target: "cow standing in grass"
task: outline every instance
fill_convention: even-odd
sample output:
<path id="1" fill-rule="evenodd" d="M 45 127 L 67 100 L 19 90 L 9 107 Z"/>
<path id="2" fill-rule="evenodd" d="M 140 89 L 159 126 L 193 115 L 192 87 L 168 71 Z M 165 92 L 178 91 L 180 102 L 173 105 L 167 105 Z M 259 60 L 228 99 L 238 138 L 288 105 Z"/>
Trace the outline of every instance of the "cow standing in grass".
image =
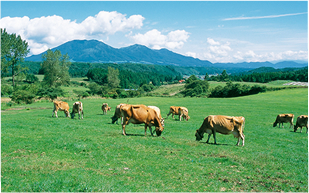
<path id="1" fill-rule="evenodd" d="M 120 107 L 120 111 L 123 118 L 123 122 L 122 127 L 123 131 L 123 135 L 126 135 L 125 128 L 129 123 L 138 124 L 145 124 L 145 137 L 146 135 L 147 127 L 149 127 L 150 132 L 153 137 L 151 126 L 155 126 L 155 129 L 157 136 L 160 136 L 164 129 L 157 114 L 155 110 L 144 105 L 124 105 Z"/>
<path id="2" fill-rule="evenodd" d="M 204 133 L 208 133 L 208 138 L 206 142 L 207 143 L 208 143 L 211 135 L 213 134 L 214 140 L 214 144 L 218 144 L 216 142 L 216 134 L 217 132 L 225 135 L 232 134 L 234 135 L 234 137 L 238 138 L 237 144 L 235 145 L 239 145 L 240 139 L 242 139 L 242 146 L 244 146 L 245 135 L 243 133 L 245 121 L 245 118 L 241 116 L 240 117 L 236 117 L 217 115 L 210 115 L 204 119 L 204 121 L 200 128 L 196 130 L 195 137 L 196 135 L 196 140 L 200 141 L 203 137 Z"/>
<path id="3" fill-rule="evenodd" d="M 279 127 L 280 129 L 280 125 L 281 123 L 283 128 L 283 123 L 290 123 L 290 129 L 293 125 L 294 114 L 279 114 L 279 116 L 278 114 L 274 123 L 273 122 L 273 127 L 276 127 L 279 122 Z"/>
<path id="4" fill-rule="evenodd" d="M 78 102 L 73 103 L 73 108 L 71 114 L 71 116 L 72 120 L 75 116 L 75 113 L 78 113 L 79 117 L 79 119 L 83 119 L 84 114 L 83 111 L 83 106 L 82 102 L 78 101 Z"/>
<path id="5" fill-rule="evenodd" d="M 174 106 L 170 106 L 170 110 L 168 114 L 167 113 L 167 117 L 166 120 L 170 114 L 172 114 L 172 118 L 174 118 L 174 115 L 179 115 L 179 120 L 181 121 L 182 116 L 185 120 L 189 121 L 187 120 L 190 118 L 188 114 L 188 109 L 186 107 Z"/>
<path id="6" fill-rule="evenodd" d="M 301 115 L 297 118 L 296 125 L 294 127 L 294 132 L 296 132 L 298 128 L 299 126 L 300 128 L 300 134 L 302 131 L 302 127 L 305 126 L 307 130 L 306 133 L 308 133 L 308 115 Z"/>
<path id="7" fill-rule="evenodd" d="M 57 114 L 58 110 L 63 111 L 64 111 L 66 117 L 70 117 L 69 108 L 69 107 L 68 103 L 61 101 L 55 101 L 53 102 L 54 104 L 54 108 L 52 116 L 53 117 L 55 113 L 56 118 L 57 117 L 58 118 Z"/>
<path id="8" fill-rule="evenodd" d="M 102 106 L 103 115 L 107 114 L 108 113 L 106 112 L 111 110 L 111 106 L 110 108 L 107 103 L 103 103 Z"/>

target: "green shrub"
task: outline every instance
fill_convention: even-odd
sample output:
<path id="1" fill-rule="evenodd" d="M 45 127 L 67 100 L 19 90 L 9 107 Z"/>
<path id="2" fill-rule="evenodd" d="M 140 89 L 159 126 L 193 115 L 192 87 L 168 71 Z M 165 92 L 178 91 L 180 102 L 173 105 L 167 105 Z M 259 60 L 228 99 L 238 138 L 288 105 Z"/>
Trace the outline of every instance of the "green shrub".
<path id="1" fill-rule="evenodd" d="M 8 85 L 1 85 L 1 96 L 7 96 L 12 94 L 13 92 L 13 87 Z"/>
<path id="2" fill-rule="evenodd" d="M 32 103 L 34 98 L 35 98 L 35 94 L 34 94 L 27 90 L 17 90 L 13 92 L 12 96 L 10 96 L 11 100 L 18 104 L 23 103 L 30 104 Z"/>
<path id="3" fill-rule="evenodd" d="M 56 99 L 58 96 L 62 96 L 64 95 L 64 91 L 59 87 L 53 88 L 55 87 L 49 87 L 51 88 L 45 87 L 41 88 L 40 88 L 37 93 L 37 96 L 39 96 L 39 98 L 43 98 L 44 97 L 48 98 L 52 100 Z"/>

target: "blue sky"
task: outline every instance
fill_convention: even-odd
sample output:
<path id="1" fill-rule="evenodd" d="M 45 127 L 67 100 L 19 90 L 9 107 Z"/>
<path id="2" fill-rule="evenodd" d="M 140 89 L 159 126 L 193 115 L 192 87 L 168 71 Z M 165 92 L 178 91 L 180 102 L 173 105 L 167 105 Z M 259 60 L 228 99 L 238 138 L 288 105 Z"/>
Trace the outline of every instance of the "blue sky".
<path id="1" fill-rule="evenodd" d="M 31 54 L 39 54 L 47 49 L 52 48 L 74 39 L 96 39 L 116 48 L 124 47 L 135 44 L 141 44 L 153 49 L 166 48 L 177 53 L 213 62 L 237 62 L 293 60 L 308 60 L 308 1 L 197 1 L 193 2 L 187 1 L 92 1 L 48 1 L 2 1 L 0 27 L 6 28 L 9 33 L 15 33 L 19 34 L 28 41 Z"/>

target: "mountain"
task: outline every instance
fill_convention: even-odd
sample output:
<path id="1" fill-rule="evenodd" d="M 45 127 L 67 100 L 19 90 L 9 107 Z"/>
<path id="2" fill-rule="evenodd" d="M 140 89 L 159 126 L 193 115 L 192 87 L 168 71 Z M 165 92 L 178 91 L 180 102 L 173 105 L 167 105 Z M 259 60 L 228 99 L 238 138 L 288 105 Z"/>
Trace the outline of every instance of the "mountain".
<path id="1" fill-rule="evenodd" d="M 149 49 L 148 47 L 136 44 L 131 46 L 118 49 L 107 45 L 102 42 L 95 40 L 74 40 L 63 44 L 55 48 L 51 49 L 51 51 L 60 50 L 62 54 L 68 54 L 71 61 L 78 62 L 101 63 L 119 63 L 130 62 L 137 63 L 154 64 L 165 65 L 188 66 L 209 66 L 213 64 L 208 61 L 204 61 L 190 57 L 184 56 L 170 51 L 166 49 L 157 50 Z M 42 55 L 47 52 L 43 52 L 42 54 L 36 55 L 31 56 L 25 59 L 27 61 L 42 61 Z"/>
<path id="2" fill-rule="evenodd" d="M 287 67 L 304 67 L 308 65 L 308 63 L 301 63 L 290 61 L 282 61 L 277 63 L 265 62 L 253 62 L 231 63 L 212 63 L 206 60 L 201 60 L 196 58 L 190 57 L 175 53 L 166 49 L 154 50 L 142 45 L 137 44 L 130 46 L 122 48 L 114 48 L 102 42 L 95 40 L 74 40 L 65 43 L 51 50 L 60 50 L 62 54 L 68 54 L 72 62 L 101 63 L 124 63 L 128 62 L 133 63 L 154 64 L 161 65 L 170 65 L 184 67 L 204 67 L 223 68 L 230 69 L 234 68 L 253 69 L 261 67 L 286 68 Z M 45 52 L 38 55 L 34 55 L 26 58 L 25 61 L 42 61 L 42 54 L 47 53 Z"/>

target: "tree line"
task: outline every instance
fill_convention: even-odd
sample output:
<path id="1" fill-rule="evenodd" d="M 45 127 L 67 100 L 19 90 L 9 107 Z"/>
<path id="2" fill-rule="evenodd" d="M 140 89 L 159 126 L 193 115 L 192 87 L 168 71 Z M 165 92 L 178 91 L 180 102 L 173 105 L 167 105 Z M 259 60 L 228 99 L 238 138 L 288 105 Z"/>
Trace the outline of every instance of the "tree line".
<path id="1" fill-rule="evenodd" d="M 220 75 L 216 76 L 212 76 L 210 77 L 207 73 L 204 78 L 210 81 L 225 81 L 223 82 L 230 81 L 251 82 L 266 83 L 277 80 L 290 80 L 302 82 L 308 82 L 308 67 L 303 67 L 305 68 L 296 69 L 292 69 L 278 70 L 275 72 L 254 72 L 250 74 L 240 74 L 228 75 L 226 71 L 224 69 L 223 71 Z"/>

